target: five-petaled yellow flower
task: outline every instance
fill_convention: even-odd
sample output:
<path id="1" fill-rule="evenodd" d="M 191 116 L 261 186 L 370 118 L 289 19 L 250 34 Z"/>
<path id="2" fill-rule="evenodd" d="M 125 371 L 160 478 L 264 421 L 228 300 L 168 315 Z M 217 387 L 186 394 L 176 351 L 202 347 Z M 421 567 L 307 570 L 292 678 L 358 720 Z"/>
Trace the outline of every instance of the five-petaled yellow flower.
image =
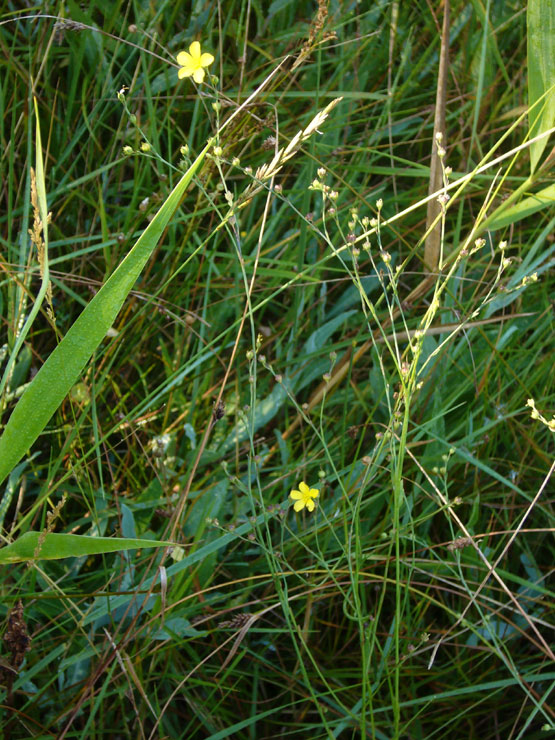
<path id="1" fill-rule="evenodd" d="M 310 513 L 315 509 L 315 503 L 313 499 L 317 498 L 319 495 L 319 490 L 310 488 L 304 481 L 299 484 L 299 490 L 293 490 L 290 494 L 290 498 L 295 501 L 294 508 L 296 512 L 301 511 L 305 506 Z"/>
<path id="2" fill-rule="evenodd" d="M 193 41 L 189 48 L 189 52 L 183 51 L 179 52 L 176 58 L 178 63 L 181 67 L 178 72 L 179 79 L 192 76 L 195 82 L 199 84 L 203 82 L 205 74 L 204 68 L 210 65 L 214 60 L 214 56 L 209 53 L 202 53 L 199 41 Z"/>

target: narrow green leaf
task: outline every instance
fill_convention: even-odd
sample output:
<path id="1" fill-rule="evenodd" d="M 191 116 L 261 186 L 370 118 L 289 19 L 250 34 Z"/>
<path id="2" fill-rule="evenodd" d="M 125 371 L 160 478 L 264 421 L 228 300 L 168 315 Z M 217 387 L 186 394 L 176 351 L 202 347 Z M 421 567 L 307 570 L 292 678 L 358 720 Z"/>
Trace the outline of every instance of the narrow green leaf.
<path id="1" fill-rule="evenodd" d="M 42 262 L 40 266 L 41 278 L 41 286 L 29 314 L 21 331 L 17 333 L 16 340 L 0 382 L 0 395 L 4 392 L 21 349 L 47 293 L 49 282 L 48 235 L 48 217 L 43 162 L 43 157 L 40 127 L 36 98 L 33 98 L 36 119 L 35 164 L 35 181 L 39 213 L 42 224 L 42 239 L 43 243 L 42 254 Z M 11 389 L 15 388 L 14 384 L 10 383 Z"/>
<path id="2" fill-rule="evenodd" d="M 0 484 L 35 441 L 80 375 L 89 360 L 106 335 L 145 264 L 155 248 L 165 228 L 178 206 L 193 176 L 203 160 L 208 148 L 208 144 L 188 169 L 129 253 L 76 320 L 60 343 L 48 358 L 20 399 L 12 413 L 0 439 Z"/>
<path id="3" fill-rule="evenodd" d="M 24 534 L 13 543 L 0 549 L 0 564 L 11 563 L 34 560 L 49 560 L 70 557 L 77 557 L 136 549 L 170 546 L 172 542 L 126 538 L 94 537 L 80 535 L 53 533 L 43 534 L 45 533 L 31 531 Z"/>
<path id="4" fill-rule="evenodd" d="M 530 139 L 552 127 L 555 121 L 555 0 L 529 0 L 527 10 L 527 44 L 528 66 L 528 100 L 530 109 L 529 118 Z M 547 144 L 547 137 L 532 144 L 530 148 L 531 172 L 533 173 Z"/>
<path id="5" fill-rule="evenodd" d="M 12 470 L 7 483 L 5 491 L 0 501 L 0 529 L 4 528 L 3 527 L 5 517 L 10 506 L 23 472 L 29 463 L 26 459 Z"/>
<path id="6" fill-rule="evenodd" d="M 282 10 L 288 7 L 294 0 L 273 0 L 268 11 L 268 15 L 270 18 Z"/>
<path id="7" fill-rule="evenodd" d="M 254 520 L 242 523 L 233 530 L 223 535 L 185 556 L 179 561 L 166 568 L 166 577 L 168 582 L 175 576 L 185 570 L 189 569 L 197 563 L 205 561 L 213 554 L 233 543 L 237 539 L 247 534 L 257 526 L 261 526 L 268 518 L 268 513 L 258 515 Z M 82 619 L 81 626 L 86 626 L 101 619 L 107 614 L 114 611 L 124 605 L 129 603 L 130 598 L 136 599 L 136 595 L 118 594 L 110 597 L 109 603 L 105 598 Z M 156 584 L 161 583 L 161 575 L 157 574 Z M 157 544 L 163 545 L 168 543 L 161 542 Z"/>
<path id="8" fill-rule="evenodd" d="M 248 727 L 275 713 L 284 711 L 281 709 L 274 708 L 253 715 L 221 730 L 209 736 L 208 740 L 224 740 L 232 734 Z M 291 703 L 292 707 L 296 703 Z"/>
<path id="9" fill-rule="evenodd" d="M 555 204 L 555 185 L 550 185 L 533 195 L 523 199 L 517 204 L 505 209 L 498 209 L 499 215 L 493 214 L 491 218 L 487 220 L 486 225 L 488 230 L 495 230 L 507 227 L 546 208 L 552 208 Z"/>

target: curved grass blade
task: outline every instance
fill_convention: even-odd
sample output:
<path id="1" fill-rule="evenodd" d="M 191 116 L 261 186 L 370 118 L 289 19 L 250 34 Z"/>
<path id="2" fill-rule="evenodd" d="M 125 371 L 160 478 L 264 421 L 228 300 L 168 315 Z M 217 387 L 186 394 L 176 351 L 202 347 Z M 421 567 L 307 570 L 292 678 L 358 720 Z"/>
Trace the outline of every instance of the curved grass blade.
<path id="1" fill-rule="evenodd" d="M 55 533 L 46 533 L 30 531 L 22 535 L 13 543 L 0 549 L 0 564 L 14 563 L 27 561 L 59 559 L 69 557 L 79 557 L 127 550 L 169 546 L 174 544 L 170 542 L 129 538 L 93 537 L 82 535 Z"/>
<path id="2" fill-rule="evenodd" d="M 503 209 L 499 208 L 484 223 L 484 228 L 494 231 L 500 229 L 510 226 L 525 218 L 529 217 L 540 211 L 548 209 L 552 209 L 555 204 L 555 185 L 549 185 L 531 196 L 525 198 L 516 204 Z"/>
<path id="3" fill-rule="evenodd" d="M 553 83 L 555 79 L 555 2 L 543 0 L 529 0 L 527 11 L 527 46 L 528 68 L 528 102 L 531 109 L 529 116 L 530 139 L 552 127 L 555 121 L 555 87 Z M 531 171 L 534 172 L 547 144 L 547 137 L 531 144 L 530 151 Z M 544 95 L 545 97 L 539 108 L 535 105 Z"/>
<path id="4" fill-rule="evenodd" d="M 79 316 L 62 340 L 48 358 L 22 396 L 13 411 L 0 438 L 0 483 L 2 482 L 38 437 L 75 382 L 112 325 L 126 298 L 178 206 L 195 173 L 201 164 L 208 149 L 208 144 L 187 170 L 129 253 Z"/>

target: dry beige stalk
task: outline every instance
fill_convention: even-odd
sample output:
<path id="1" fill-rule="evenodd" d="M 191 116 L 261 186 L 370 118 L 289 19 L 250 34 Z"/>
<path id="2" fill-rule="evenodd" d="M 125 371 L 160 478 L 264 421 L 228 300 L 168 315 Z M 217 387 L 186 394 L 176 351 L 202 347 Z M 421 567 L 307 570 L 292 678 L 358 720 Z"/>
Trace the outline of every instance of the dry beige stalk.
<path id="1" fill-rule="evenodd" d="M 298 132 L 289 143 L 287 146 L 277 151 L 272 160 L 268 163 L 259 167 L 255 173 L 255 178 L 260 181 L 264 181 L 274 176 L 282 167 L 284 163 L 293 157 L 303 143 L 310 138 L 314 132 L 320 133 L 318 130 L 328 116 L 331 111 L 343 98 L 340 97 L 333 100 L 321 111 L 317 114 L 305 129 Z"/>
<path id="2" fill-rule="evenodd" d="M 43 237 L 44 225 L 41 218 L 39 207 L 37 191 L 35 170 L 31 167 L 31 199 L 33 210 L 33 227 L 28 232 L 32 243 L 36 246 L 41 277 L 44 277 L 45 251 L 45 244 Z M 49 280 L 46 293 L 47 314 L 55 327 L 55 318 L 52 301 L 52 286 Z M 51 213 L 48 213 L 46 226 L 51 222 Z"/>
<path id="3" fill-rule="evenodd" d="M 306 128 L 298 132 L 288 144 L 277 151 L 271 161 L 258 168 L 254 174 L 254 181 L 247 188 L 240 199 L 238 205 L 240 208 L 244 207 L 261 188 L 263 183 L 271 179 L 280 171 L 284 164 L 294 156 L 298 151 L 303 143 L 309 139 L 315 133 L 321 133 L 319 129 L 335 106 L 342 100 L 342 96 L 331 101 L 323 110 L 319 111 Z"/>
<path id="4" fill-rule="evenodd" d="M 56 520 L 58 519 L 67 500 L 67 495 L 65 492 L 61 499 L 51 511 L 47 513 L 46 518 L 47 520 L 46 527 L 39 536 L 33 557 L 38 558 L 43 545 L 46 539 L 47 534 L 53 532 Z"/>

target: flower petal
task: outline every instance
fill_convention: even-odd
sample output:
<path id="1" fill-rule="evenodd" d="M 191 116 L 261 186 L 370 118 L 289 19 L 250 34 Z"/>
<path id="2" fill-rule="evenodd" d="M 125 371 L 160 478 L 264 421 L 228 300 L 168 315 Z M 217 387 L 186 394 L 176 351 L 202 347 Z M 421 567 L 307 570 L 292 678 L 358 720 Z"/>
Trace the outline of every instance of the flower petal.
<path id="1" fill-rule="evenodd" d="M 303 509 L 305 505 L 304 501 L 300 500 L 298 501 L 296 501 L 294 505 L 294 510 L 298 512 L 302 510 Z"/>
<path id="2" fill-rule="evenodd" d="M 313 498 L 317 498 L 319 495 L 319 490 L 317 489 L 310 489 L 307 495 Z"/>
<path id="3" fill-rule="evenodd" d="M 204 79 L 205 75 L 205 70 L 201 67 L 200 67 L 194 71 L 193 76 L 194 81 L 198 84 L 202 83 Z"/>
<path id="4" fill-rule="evenodd" d="M 181 79 L 188 77 L 189 77 L 193 74 L 193 70 L 187 67 L 183 67 L 178 70 L 178 78 Z"/>
<path id="5" fill-rule="evenodd" d="M 201 50 L 200 43 L 197 41 L 193 41 L 190 46 L 189 49 L 191 56 L 197 60 L 200 58 L 201 54 Z"/>
<path id="6" fill-rule="evenodd" d="M 191 55 L 187 51 L 182 51 L 177 54 L 176 58 L 177 62 L 180 66 L 191 66 L 193 62 Z"/>
<path id="7" fill-rule="evenodd" d="M 213 63 L 214 61 L 214 56 L 211 54 L 206 52 L 201 54 L 200 58 L 200 62 L 201 66 L 205 67 Z"/>
<path id="8" fill-rule="evenodd" d="M 307 508 L 309 512 L 312 512 L 314 510 L 315 506 L 315 504 L 313 500 L 311 499 L 306 502 L 306 508 Z"/>
<path id="9" fill-rule="evenodd" d="M 299 484 L 299 489 L 302 493 L 302 494 L 306 496 L 308 494 L 309 490 L 309 488 L 307 484 L 304 481 Z"/>
<path id="10" fill-rule="evenodd" d="M 293 500 L 298 500 L 304 498 L 302 493 L 300 491 L 294 490 L 290 492 L 290 498 Z"/>

